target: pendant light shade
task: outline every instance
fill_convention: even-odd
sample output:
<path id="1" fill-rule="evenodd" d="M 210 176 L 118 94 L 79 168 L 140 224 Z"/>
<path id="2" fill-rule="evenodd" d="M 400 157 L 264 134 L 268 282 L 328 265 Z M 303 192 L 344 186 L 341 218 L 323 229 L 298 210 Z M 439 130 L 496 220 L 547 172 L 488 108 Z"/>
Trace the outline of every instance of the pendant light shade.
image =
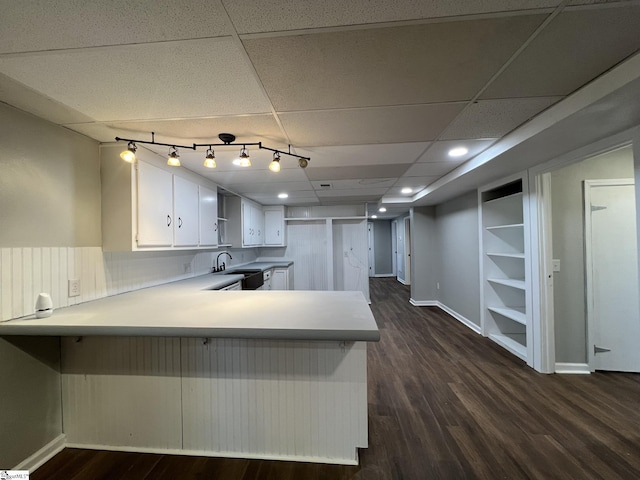
<path id="1" fill-rule="evenodd" d="M 280 172 L 281 167 L 280 164 L 280 156 L 279 152 L 275 152 L 273 155 L 273 159 L 268 168 L 275 173 Z"/>
<path id="2" fill-rule="evenodd" d="M 235 159 L 232 163 L 241 167 L 250 167 L 251 165 L 250 157 L 247 150 L 245 146 L 243 146 L 240 152 L 239 158 Z"/>
<path id="3" fill-rule="evenodd" d="M 170 147 L 167 163 L 167 165 L 177 167 L 181 166 L 180 160 L 180 156 L 176 147 Z"/>
<path id="4" fill-rule="evenodd" d="M 207 148 L 204 164 L 205 167 L 210 168 L 216 168 L 216 164 L 214 152 L 211 146 L 208 150 Z"/>
<path id="5" fill-rule="evenodd" d="M 136 159 L 136 155 L 137 147 L 134 142 L 129 142 L 127 148 L 127 149 L 120 153 L 120 157 L 125 161 L 129 163 L 134 163 Z"/>

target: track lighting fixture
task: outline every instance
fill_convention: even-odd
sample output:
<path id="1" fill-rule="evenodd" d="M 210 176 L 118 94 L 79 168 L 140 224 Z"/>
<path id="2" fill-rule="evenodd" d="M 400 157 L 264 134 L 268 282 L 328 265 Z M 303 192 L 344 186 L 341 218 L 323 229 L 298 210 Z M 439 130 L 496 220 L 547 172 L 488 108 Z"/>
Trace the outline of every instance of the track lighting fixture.
<path id="1" fill-rule="evenodd" d="M 240 152 L 239 157 L 231 162 L 235 165 L 242 167 L 250 167 L 251 165 L 250 157 L 247 150 L 245 145 L 243 145 Z"/>
<path id="2" fill-rule="evenodd" d="M 281 168 L 280 163 L 280 155 L 278 151 L 274 152 L 272 162 L 270 163 L 268 168 L 272 171 L 276 173 L 280 171 Z"/>
<path id="3" fill-rule="evenodd" d="M 243 167 L 251 167 L 251 162 L 247 146 L 256 146 L 260 149 L 264 149 L 273 152 L 273 158 L 269 165 L 269 169 L 274 172 L 279 172 L 281 168 L 281 154 L 296 157 L 301 168 L 306 168 L 311 158 L 301 156 L 291 152 L 291 145 L 289 145 L 288 152 L 274 149 L 264 146 L 262 142 L 244 143 L 242 144 L 234 143 L 236 139 L 235 135 L 227 133 L 221 133 L 217 136 L 223 143 L 213 143 L 185 145 L 180 145 L 156 142 L 155 139 L 155 133 L 151 131 L 151 141 L 115 137 L 115 141 L 124 141 L 128 142 L 127 150 L 123 151 L 120 155 L 122 159 L 128 162 L 134 162 L 137 148 L 136 143 L 170 147 L 167 164 L 171 166 L 180 166 L 180 156 L 178 152 L 178 147 L 188 149 L 197 150 L 198 147 L 208 147 L 205 154 L 204 166 L 208 168 L 216 168 L 215 155 L 212 146 L 219 146 L 224 147 L 231 146 L 242 145 L 240 152 L 239 157 L 233 161 L 234 164 Z"/>
<path id="4" fill-rule="evenodd" d="M 137 147 L 134 142 L 130 141 L 128 144 L 127 149 L 120 153 L 120 157 L 125 161 L 129 163 L 134 163 L 136 159 L 135 155 L 137 150 Z"/>
<path id="5" fill-rule="evenodd" d="M 208 150 L 207 148 L 204 164 L 205 167 L 210 168 L 216 168 L 216 164 L 215 157 L 213 149 L 210 146 Z"/>
<path id="6" fill-rule="evenodd" d="M 176 147 L 172 146 L 169 151 L 167 162 L 167 165 L 177 167 L 181 166 L 180 160 L 180 156 Z"/>

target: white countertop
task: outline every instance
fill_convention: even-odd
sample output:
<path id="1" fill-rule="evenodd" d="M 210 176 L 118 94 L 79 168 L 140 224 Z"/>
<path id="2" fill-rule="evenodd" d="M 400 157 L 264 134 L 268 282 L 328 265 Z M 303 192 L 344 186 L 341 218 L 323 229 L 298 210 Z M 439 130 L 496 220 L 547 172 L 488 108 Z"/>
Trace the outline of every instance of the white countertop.
<path id="1" fill-rule="evenodd" d="M 307 291 L 218 291 L 210 289 L 239 280 L 242 275 L 207 275 L 135 291 L 56 310 L 50 318 L 38 319 L 32 316 L 0 323 L 0 335 L 91 336 L 156 336 L 307 340 L 369 341 L 379 341 L 379 332 L 369 305 L 361 292 Z"/>

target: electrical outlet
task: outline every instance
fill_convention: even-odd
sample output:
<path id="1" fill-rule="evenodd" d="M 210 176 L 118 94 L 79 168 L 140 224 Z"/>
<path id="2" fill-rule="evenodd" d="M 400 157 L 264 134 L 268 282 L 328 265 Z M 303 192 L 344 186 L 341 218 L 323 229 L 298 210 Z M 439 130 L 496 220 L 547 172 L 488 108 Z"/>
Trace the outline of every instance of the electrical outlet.
<path id="1" fill-rule="evenodd" d="M 78 279 L 69 279 L 68 282 L 68 296 L 71 297 L 75 297 L 80 296 L 81 292 L 81 287 L 80 280 Z"/>

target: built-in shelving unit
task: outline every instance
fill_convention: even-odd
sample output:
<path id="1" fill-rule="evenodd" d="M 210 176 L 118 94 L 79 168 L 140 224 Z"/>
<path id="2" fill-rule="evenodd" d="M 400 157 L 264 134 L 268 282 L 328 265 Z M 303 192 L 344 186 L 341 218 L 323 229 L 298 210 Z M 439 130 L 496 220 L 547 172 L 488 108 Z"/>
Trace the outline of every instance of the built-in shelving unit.
<path id="1" fill-rule="evenodd" d="M 527 363 L 532 365 L 531 318 L 530 259 L 528 236 L 528 225 L 524 204 L 527 193 L 526 173 L 487 186 L 479 190 L 481 255 L 482 309 L 482 333 Z"/>
<path id="2" fill-rule="evenodd" d="M 218 193 L 218 200 L 217 204 L 218 212 L 218 247 L 230 247 L 233 245 L 228 242 L 227 238 L 228 226 L 228 219 L 226 213 L 226 197 L 223 193 Z"/>

